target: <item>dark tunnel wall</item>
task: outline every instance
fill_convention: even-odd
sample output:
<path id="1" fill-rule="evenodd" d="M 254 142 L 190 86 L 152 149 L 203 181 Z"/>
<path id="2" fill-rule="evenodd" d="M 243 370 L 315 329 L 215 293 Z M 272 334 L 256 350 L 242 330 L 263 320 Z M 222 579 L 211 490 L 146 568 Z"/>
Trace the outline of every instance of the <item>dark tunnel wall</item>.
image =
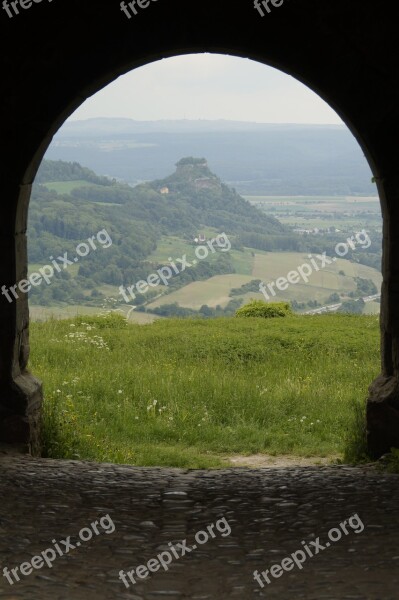
<path id="1" fill-rule="evenodd" d="M 271 65 L 296 77 L 315 91 L 337 111 L 359 142 L 377 179 L 384 217 L 383 293 L 381 322 L 382 374 L 371 388 L 368 406 L 369 449 L 376 457 L 399 443 L 399 312 L 398 185 L 399 79 L 395 5 L 386 1 L 358 0 L 278 0 L 263 17 L 250 0 L 203 0 L 200 4 L 183 0 L 139 0 L 129 18 L 121 8 L 119 0 L 96 2 L 89 0 L 20 0 L 6 3 L 0 13 L 1 98 L 0 129 L 3 153 L 1 164 L 2 195 L 0 225 L 0 285 L 12 286 L 27 274 L 26 231 L 30 187 L 41 159 L 54 134 L 69 115 L 87 98 L 122 74 L 138 66 L 176 54 L 199 52 L 227 53 L 250 58 Z M 0 295 L 0 442 L 23 444 L 30 451 L 39 452 L 39 421 L 42 385 L 26 369 L 29 354 L 28 315 L 27 299 L 23 297 L 11 304 Z"/>

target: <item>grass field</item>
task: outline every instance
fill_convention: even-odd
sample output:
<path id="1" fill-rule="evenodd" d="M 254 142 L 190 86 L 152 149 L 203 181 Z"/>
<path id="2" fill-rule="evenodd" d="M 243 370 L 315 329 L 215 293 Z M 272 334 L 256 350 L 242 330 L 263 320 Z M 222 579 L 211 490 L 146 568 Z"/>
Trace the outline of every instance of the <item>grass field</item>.
<path id="1" fill-rule="evenodd" d="M 169 257 L 173 260 L 180 258 L 186 253 L 187 259 L 190 264 L 196 258 L 195 253 L 195 246 L 187 241 L 175 236 L 164 237 L 159 240 L 157 248 L 148 258 L 149 261 L 161 263 L 165 264 L 169 262 Z M 247 249 L 243 252 L 231 250 L 229 254 L 232 260 L 234 268 L 238 274 L 250 275 L 253 268 L 253 257 L 250 249 Z M 205 228 L 200 232 L 205 234 L 207 240 L 214 238 L 222 232 Z M 218 261 L 218 254 L 210 251 L 209 256 L 204 260 L 211 261 Z M 206 246 L 206 242 L 202 245 Z M 217 243 L 215 247 L 217 250 Z"/>
<path id="2" fill-rule="evenodd" d="M 254 279 L 260 279 L 267 284 L 287 275 L 290 271 L 295 270 L 304 263 L 309 263 L 308 254 L 283 252 L 263 253 L 257 252 L 254 259 L 248 254 L 253 262 L 253 268 L 250 276 L 240 274 L 216 276 L 204 281 L 192 283 L 177 291 L 156 300 L 148 307 L 153 308 L 166 304 L 177 302 L 184 307 L 198 309 L 204 304 L 214 308 L 218 303 L 224 308 L 230 299 L 229 293 L 232 288 L 237 288 Z M 282 300 L 304 302 L 311 300 L 316 300 L 323 303 L 334 292 L 350 292 L 356 290 L 355 277 L 359 277 L 372 280 L 379 290 L 382 280 L 382 276 L 377 270 L 363 265 L 356 264 L 344 259 L 338 259 L 335 263 L 311 275 L 308 283 L 300 283 L 289 286 L 287 290 L 283 292 L 277 291 L 276 300 Z M 260 293 L 252 292 L 243 296 L 246 301 L 252 298 L 264 298 Z M 340 275 L 338 271 L 343 271 L 345 275 Z"/>
<path id="3" fill-rule="evenodd" d="M 370 303 L 366 303 L 363 312 L 363 314 L 368 315 L 379 314 L 380 310 L 380 303 L 376 302 L 368 302 Z"/>
<path id="4" fill-rule="evenodd" d="M 178 302 L 180 306 L 194 309 L 198 309 L 205 304 L 215 308 L 218 304 L 225 307 L 231 299 L 229 295 L 231 289 L 242 285 L 249 282 L 253 279 L 251 276 L 232 274 L 228 274 L 213 277 L 205 281 L 194 282 L 174 292 L 156 300 L 148 306 L 154 308 L 168 303 Z"/>
<path id="5" fill-rule="evenodd" d="M 87 181 L 83 180 L 78 180 L 74 181 L 70 181 L 50 182 L 44 184 L 48 189 L 54 191 L 59 194 L 69 195 L 74 189 L 82 187 L 97 187 L 96 185 Z"/>
<path id="6" fill-rule="evenodd" d="M 46 307 L 30 305 L 30 317 L 33 322 L 39 322 L 51 320 L 63 320 L 81 316 L 98 316 L 100 313 L 104 314 L 104 311 L 98 307 L 92 307 L 81 305 L 74 306 L 68 305 L 53 307 Z M 130 322 L 140 324 L 148 324 L 163 318 L 155 315 L 132 311 L 130 305 L 121 305 L 119 312 L 128 318 Z"/>
<path id="7" fill-rule="evenodd" d="M 126 325 L 124 320 L 111 315 L 107 318 L 80 317 L 69 321 L 53 321 L 32 324 L 30 369 L 43 380 L 45 396 L 45 437 L 47 456 L 90 459 L 131 464 L 202 468 L 223 466 L 227 456 L 261 453 L 304 456 L 342 456 L 356 406 L 364 404 L 368 386 L 379 373 L 379 326 L 377 317 L 332 315 L 275 319 L 162 320 L 146 326 Z"/>
<path id="8" fill-rule="evenodd" d="M 349 196 L 297 196 L 293 197 L 267 196 L 252 196 L 248 195 L 244 198 L 267 214 L 277 217 L 283 224 L 303 228 L 327 228 L 334 225 L 339 229 L 346 231 L 350 228 L 360 228 L 364 226 L 381 226 L 382 222 L 380 202 L 378 196 L 367 197 Z"/>

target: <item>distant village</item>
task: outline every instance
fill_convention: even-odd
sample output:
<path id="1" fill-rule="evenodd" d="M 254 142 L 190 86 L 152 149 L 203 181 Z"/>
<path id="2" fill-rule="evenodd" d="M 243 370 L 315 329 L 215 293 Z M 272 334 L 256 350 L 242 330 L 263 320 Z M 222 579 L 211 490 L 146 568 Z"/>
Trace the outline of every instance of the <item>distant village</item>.
<path id="1" fill-rule="evenodd" d="M 293 232 L 298 234 L 301 235 L 321 235 L 331 233 L 339 233 L 342 231 L 334 227 L 329 227 L 327 228 L 315 228 L 309 229 L 299 228 L 295 228 L 294 227 Z"/>

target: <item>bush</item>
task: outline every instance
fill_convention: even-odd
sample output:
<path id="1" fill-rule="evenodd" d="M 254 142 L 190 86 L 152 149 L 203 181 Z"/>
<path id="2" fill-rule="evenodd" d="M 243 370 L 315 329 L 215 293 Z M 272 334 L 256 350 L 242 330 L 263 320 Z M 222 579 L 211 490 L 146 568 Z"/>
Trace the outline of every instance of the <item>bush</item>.
<path id="1" fill-rule="evenodd" d="M 250 302 L 237 310 L 235 314 L 236 317 L 259 317 L 263 318 L 284 317 L 294 315 L 294 313 L 289 303 L 285 302 L 268 303 L 261 300 L 251 300 Z"/>
<path id="2" fill-rule="evenodd" d="M 98 329 L 112 329 L 116 330 L 123 329 L 127 326 L 127 320 L 125 316 L 119 312 L 109 310 L 97 316 L 81 315 L 77 316 L 73 321 L 76 325 L 86 324 Z"/>

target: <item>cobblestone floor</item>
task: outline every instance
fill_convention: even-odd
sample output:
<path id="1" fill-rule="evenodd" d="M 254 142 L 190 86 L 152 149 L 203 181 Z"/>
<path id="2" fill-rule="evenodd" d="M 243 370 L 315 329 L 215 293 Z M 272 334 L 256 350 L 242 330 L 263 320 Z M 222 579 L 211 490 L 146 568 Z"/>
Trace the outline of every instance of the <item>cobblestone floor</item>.
<path id="1" fill-rule="evenodd" d="M 101 465 L 84 462 L 40 460 L 25 456 L 0 456 L 0 599 L 5 600 L 162 600 L 295 599 L 318 600 L 399 600 L 399 475 L 380 475 L 373 470 L 338 466 L 270 469 L 233 469 L 211 472 Z M 190 547 L 195 544 L 194 535 L 224 517 L 231 528 L 231 535 L 224 535 L 214 528 L 215 537 L 172 563 L 168 571 L 161 569 L 127 588 L 119 578 L 119 572 L 134 569 L 170 547 L 168 543 L 186 539 Z M 261 587 L 253 578 L 253 570 L 264 571 L 303 547 L 302 540 L 308 542 L 320 536 L 321 545 L 328 541 L 327 532 L 356 513 L 366 528 L 358 534 L 349 528 L 349 533 L 305 562 L 301 570 L 296 567 Z M 81 530 L 108 514 L 116 528 L 112 534 L 97 526 L 99 533 L 54 561 L 52 568 L 45 565 L 11 585 L 3 574 L 4 566 L 11 570 L 58 543 L 70 536 L 74 545 Z"/>

